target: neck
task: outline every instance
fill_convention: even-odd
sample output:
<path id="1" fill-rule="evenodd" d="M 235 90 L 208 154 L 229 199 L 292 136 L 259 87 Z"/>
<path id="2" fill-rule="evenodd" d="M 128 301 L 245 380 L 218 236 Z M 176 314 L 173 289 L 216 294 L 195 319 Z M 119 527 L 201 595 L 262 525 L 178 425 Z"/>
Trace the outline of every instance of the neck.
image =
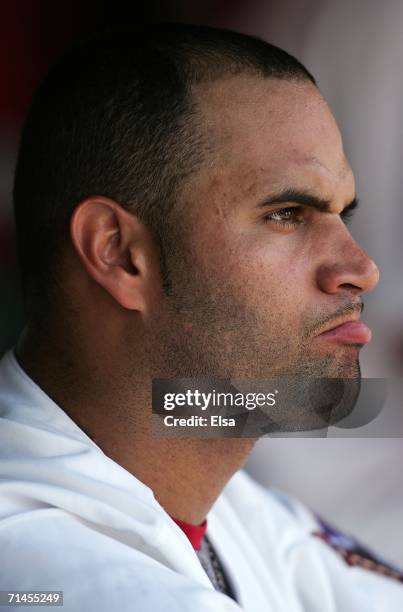
<path id="1" fill-rule="evenodd" d="M 40 337 L 31 330 L 26 330 L 15 349 L 18 361 L 27 373 L 76 423 L 108 456 L 153 490 L 156 499 L 171 516 L 192 524 L 200 524 L 204 519 L 229 479 L 244 463 L 256 440 L 247 438 L 203 439 L 170 439 L 153 437 L 151 429 L 151 389 L 152 372 L 142 362 L 125 370 L 119 357 L 112 358 L 109 350 L 98 352 L 97 363 L 91 364 L 92 350 L 85 351 L 85 347 L 72 347 L 57 341 L 57 335 L 52 335 L 52 339 Z M 108 355 L 108 362 L 103 361 L 98 355 Z"/>

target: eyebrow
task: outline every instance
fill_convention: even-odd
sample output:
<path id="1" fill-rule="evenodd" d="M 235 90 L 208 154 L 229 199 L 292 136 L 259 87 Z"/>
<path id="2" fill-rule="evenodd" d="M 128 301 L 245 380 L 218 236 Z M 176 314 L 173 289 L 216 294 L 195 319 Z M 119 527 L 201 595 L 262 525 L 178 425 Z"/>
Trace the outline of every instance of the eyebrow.
<path id="1" fill-rule="evenodd" d="M 320 198 L 308 192 L 291 189 L 287 189 L 269 196 L 259 203 L 258 207 L 263 207 L 283 203 L 295 203 L 320 210 L 322 212 L 330 212 L 330 208 L 331 202 L 328 200 Z M 359 203 L 359 199 L 355 196 L 344 208 L 341 214 L 344 215 L 351 212 L 357 208 Z"/>

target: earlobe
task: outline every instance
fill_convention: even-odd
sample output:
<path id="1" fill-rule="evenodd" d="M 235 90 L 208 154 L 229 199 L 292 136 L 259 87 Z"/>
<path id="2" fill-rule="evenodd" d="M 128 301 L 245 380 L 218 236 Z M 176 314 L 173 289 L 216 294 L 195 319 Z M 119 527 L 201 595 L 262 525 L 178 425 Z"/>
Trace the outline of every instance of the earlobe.
<path id="1" fill-rule="evenodd" d="M 78 205 L 72 216 L 70 226 L 71 239 L 83 266 L 89 276 L 101 287 L 110 294 L 119 305 L 126 309 L 142 311 L 146 308 L 146 298 L 148 291 L 149 274 L 147 268 L 147 234 L 146 229 L 136 216 L 127 211 L 114 201 L 103 197 L 94 197 L 86 200 Z"/>

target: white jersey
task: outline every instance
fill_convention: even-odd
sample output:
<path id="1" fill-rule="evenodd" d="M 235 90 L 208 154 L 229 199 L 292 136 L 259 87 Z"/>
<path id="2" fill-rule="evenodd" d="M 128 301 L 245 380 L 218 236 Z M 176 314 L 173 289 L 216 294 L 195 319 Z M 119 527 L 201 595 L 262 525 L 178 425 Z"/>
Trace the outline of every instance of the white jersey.
<path id="1" fill-rule="evenodd" d="M 351 567 L 324 540 L 312 534 L 321 528 L 314 515 L 300 503 L 277 492 L 264 489 L 242 472 L 238 472 L 229 482 L 209 513 L 207 534 L 219 557 L 233 588 L 238 603 L 213 588 L 186 536 L 158 503 L 150 489 L 111 459 L 29 378 L 9 351 L 0 362 L 0 591 L 62 591 L 64 612 L 232 612 L 397 612 L 403 609 L 403 583 L 358 567 Z M 0 611 L 12 609 L 0 604 Z"/>

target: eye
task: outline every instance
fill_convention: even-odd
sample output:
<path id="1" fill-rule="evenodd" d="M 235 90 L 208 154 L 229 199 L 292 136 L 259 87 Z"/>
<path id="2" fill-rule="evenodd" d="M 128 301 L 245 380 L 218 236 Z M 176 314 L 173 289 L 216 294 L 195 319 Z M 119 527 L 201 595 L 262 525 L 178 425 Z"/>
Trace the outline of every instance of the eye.
<path id="1" fill-rule="evenodd" d="M 352 206 L 351 208 L 346 208 L 345 211 L 344 209 L 340 215 L 341 218 L 346 225 L 347 225 L 353 216 L 354 216 L 355 210 Z"/>
<path id="2" fill-rule="evenodd" d="M 299 206 L 295 207 L 287 207 L 273 212 L 269 214 L 264 217 L 264 221 L 267 223 L 271 222 L 279 225 L 285 227 L 292 227 L 304 223 L 303 216 L 303 207 Z"/>
<path id="3" fill-rule="evenodd" d="M 355 198 L 349 205 L 345 207 L 343 211 L 341 212 L 340 217 L 345 224 L 347 225 L 352 217 L 354 216 L 356 211 L 359 206 L 359 202 L 358 198 Z"/>

